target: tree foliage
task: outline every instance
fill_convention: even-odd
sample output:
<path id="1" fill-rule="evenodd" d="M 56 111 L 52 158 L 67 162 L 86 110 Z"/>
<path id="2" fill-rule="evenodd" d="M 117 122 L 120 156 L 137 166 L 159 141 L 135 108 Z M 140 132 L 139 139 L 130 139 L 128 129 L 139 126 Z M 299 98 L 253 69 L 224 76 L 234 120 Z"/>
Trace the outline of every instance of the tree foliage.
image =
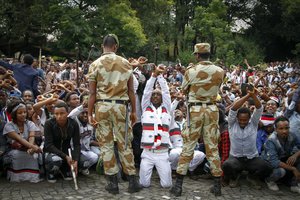
<path id="1" fill-rule="evenodd" d="M 293 52 L 297 55 L 297 45 L 300 40 L 300 8 L 300 0 L 259 0 L 261 1 L 253 0 L 249 1 L 243 0 L 225 0 L 226 4 L 228 5 L 231 18 L 235 17 L 240 19 L 244 19 L 246 23 L 248 23 L 249 27 L 245 32 L 245 37 L 250 38 L 260 46 L 264 48 L 265 60 L 285 60 L 288 58 L 292 58 L 299 59 L 299 57 L 294 57 Z"/>
<path id="2" fill-rule="evenodd" d="M 164 60 L 175 61 L 179 58 L 184 65 L 193 61 L 192 51 L 194 45 L 198 42 L 209 42 L 212 47 L 212 53 L 213 59 L 222 59 L 227 64 L 236 64 L 242 61 L 245 57 L 254 64 L 263 60 L 270 60 L 292 58 L 299 59 L 300 51 L 300 0 L 209 0 L 205 1 L 199 0 L 60 0 L 35 0 L 31 1 L 25 0 L 14 0 L 8 1 L 0 0 L 1 5 L 0 10 L 1 19 L 0 50 L 7 55 L 12 55 L 18 51 L 38 54 L 38 48 L 42 48 L 45 53 L 61 56 L 75 57 L 79 48 L 82 57 L 86 57 L 93 43 L 99 50 L 102 39 L 107 33 L 116 33 L 120 39 L 120 53 L 127 57 L 143 55 L 154 61 L 155 48 L 158 44 L 158 60 Z M 248 26 L 234 33 L 232 28 L 238 19 Z"/>

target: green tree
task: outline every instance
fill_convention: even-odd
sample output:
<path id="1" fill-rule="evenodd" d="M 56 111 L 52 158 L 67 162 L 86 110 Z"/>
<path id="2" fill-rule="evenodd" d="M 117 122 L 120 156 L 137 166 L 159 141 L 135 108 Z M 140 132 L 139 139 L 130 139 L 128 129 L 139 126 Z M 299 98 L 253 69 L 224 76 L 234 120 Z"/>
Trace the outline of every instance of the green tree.
<path id="1" fill-rule="evenodd" d="M 107 4 L 103 6 L 101 14 L 104 18 L 105 26 L 106 33 L 115 33 L 120 37 L 121 51 L 126 52 L 130 55 L 137 52 L 138 50 L 146 44 L 147 40 L 146 36 L 142 27 L 140 19 L 136 15 L 136 11 L 130 7 L 130 2 L 126 0 L 115 1 L 111 0 Z"/>
<path id="2" fill-rule="evenodd" d="M 0 46 L 3 52 L 9 54 L 13 54 L 15 49 L 26 51 L 30 50 L 30 44 L 38 45 L 45 41 L 45 37 L 42 32 L 42 19 L 41 14 L 44 10 L 43 1 L 41 0 L 32 1 L 18 0 L 9 1 L 1 0 L 0 15 L 2 19 L 0 23 L 1 30 L 0 37 Z M 36 12 L 37 9 L 40 12 Z"/>
<path id="3" fill-rule="evenodd" d="M 4 50 L 5 53 L 12 54 L 20 49 L 30 51 L 42 45 L 44 51 L 49 51 L 53 54 L 76 56 L 76 43 L 77 43 L 83 55 L 87 55 L 90 47 L 93 43 L 99 47 L 104 35 L 112 32 L 118 35 L 121 39 L 121 50 L 125 52 L 136 52 L 140 48 L 146 44 L 147 40 L 142 28 L 140 20 L 136 16 L 136 12 L 131 8 L 129 0 L 120 0 L 116 1 L 108 0 L 54 0 L 50 1 L 42 0 L 29 1 L 21 0 L 13 1 L 1 1 L 2 5 L 0 9 L 0 14 L 3 18 L 0 27 L 4 30 L 0 36 L 0 45 L 5 46 L 11 50 Z M 11 47 L 15 42 L 18 46 Z M 35 50 L 36 55 L 39 50 Z"/>
<path id="4" fill-rule="evenodd" d="M 226 18 L 227 9 L 225 5 L 222 1 L 218 0 L 213 0 L 208 7 L 198 6 L 195 10 L 195 17 L 192 24 L 196 34 L 197 42 L 207 42 L 211 44 L 211 53 L 217 57 L 226 60 L 226 54 L 232 47 L 230 40 L 232 39 L 232 34 L 230 28 L 230 24 L 227 23 Z"/>
<path id="5" fill-rule="evenodd" d="M 300 19 L 300 0 L 264 0 L 258 1 L 254 0 L 250 1 L 242 0 L 225 0 L 226 5 L 228 5 L 228 12 L 231 19 L 237 18 L 242 19 L 250 26 L 245 32 L 245 36 L 258 44 L 265 50 L 266 60 L 285 60 L 288 58 L 292 58 L 297 48 L 297 45 L 300 40 L 300 27 L 299 23 Z"/>
<path id="6" fill-rule="evenodd" d="M 52 7 L 51 13 L 57 13 L 52 18 L 52 20 L 56 20 L 57 24 L 57 28 L 53 33 L 57 39 L 53 44 L 58 49 L 75 49 L 75 45 L 77 42 L 83 54 L 87 55 L 89 49 L 92 44 L 94 44 L 100 48 L 100 45 L 104 36 L 109 33 L 114 33 L 120 37 L 120 47 L 121 52 L 132 52 L 136 51 L 146 43 L 146 38 L 139 20 L 136 16 L 136 12 L 129 6 L 129 1 L 125 0 L 114 1 L 111 0 L 107 1 L 80 1 L 86 3 L 74 3 L 75 1 L 66 1 L 64 4 L 60 3 Z M 51 21 L 50 17 L 49 21 Z"/>
<path id="7" fill-rule="evenodd" d="M 174 22 L 173 7 L 174 3 L 173 0 L 131 0 L 131 6 L 135 11 L 136 9 L 137 15 L 140 19 L 145 33 L 148 41 L 146 45 L 139 50 L 136 55 L 138 56 L 138 54 L 146 56 L 150 62 L 154 62 L 155 48 L 157 44 L 159 47 L 158 56 L 158 60 L 170 59 L 170 49 L 172 48 L 172 44 L 174 31 Z"/>
<path id="8" fill-rule="evenodd" d="M 226 65 L 237 64 L 242 63 L 245 57 L 251 62 L 260 62 L 263 58 L 261 49 L 255 43 L 250 40 L 245 38 L 242 34 L 232 32 L 232 23 L 230 19 L 228 22 L 228 8 L 223 1 L 219 0 L 212 0 L 210 4 L 206 7 L 202 6 L 195 7 L 195 17 L 192 24 L 196 38 L 196 42 L 207 42 L 211 44 L 212 59 L 218 59 L 223 60 Z"/>

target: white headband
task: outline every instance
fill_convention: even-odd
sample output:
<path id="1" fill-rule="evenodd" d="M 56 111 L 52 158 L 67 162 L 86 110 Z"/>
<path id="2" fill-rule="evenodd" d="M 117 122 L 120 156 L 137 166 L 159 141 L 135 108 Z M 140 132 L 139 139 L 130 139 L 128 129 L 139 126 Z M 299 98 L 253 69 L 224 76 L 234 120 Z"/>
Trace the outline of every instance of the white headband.
<path id="1" fill-rule="evenodd" d="M 15 107 L 12 111 L 12 113 L 17 111 L 19 108 L 24 107 L 26 108 L 26 105 L 22 103 L 21 103 Z"/>

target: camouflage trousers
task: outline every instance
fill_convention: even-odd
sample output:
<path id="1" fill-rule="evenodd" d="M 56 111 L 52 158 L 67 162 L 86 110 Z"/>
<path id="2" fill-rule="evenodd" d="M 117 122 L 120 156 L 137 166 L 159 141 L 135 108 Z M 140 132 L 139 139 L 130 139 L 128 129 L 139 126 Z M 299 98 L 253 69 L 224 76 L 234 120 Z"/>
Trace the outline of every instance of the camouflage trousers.
<path id="1" fill-rule="evenodd" d="M 129 125 L 128 134 L 127 149 L 125 149 L 125 122 L 126 106 L 122 104 L 118 104 L 107 102 L 99 102 L 95 104 L 95 118 L 99 123 L 96 130 L 96 136 L 99 143 L 100 147 L 101 154 L 100 154 L 102 161 L 103 159 L 104 173 L 107 175 L 114 175 L 119 172 L 119 168 L 117 162 L 116 156 L 114 152 L 114 143 L 116 142 L 120 160 L 124 173 L 128 175 L 135 175 L 136 173 L 134 162 L 134 157 L 132 151 L 131 142 L 133 137 L 132 134 L 132 130 L 130 124 Z"/>
<path id="2" fill-rule="evenodd" d="M 187 121 L 185 127 L 182 133 L 183 141 L 183 149 L 178 162 L 177 173 L 182 175 L 186 175 L 190 162 L 193 157 L 195 147 L 198 141 L 198 139 L 202 137 L 205 145 L 206 157 L 210 164 L 212 176 L 219 177 L 223 174 L 222 173 L 219 154 L 218 148 L 218 144 L 220 135 L 218 122 L 219 118 L 219 114 L 218 109 L 216 105 L 204 105 L 200 106 L 190 106 L 190 128 L 187 127 Z"/>

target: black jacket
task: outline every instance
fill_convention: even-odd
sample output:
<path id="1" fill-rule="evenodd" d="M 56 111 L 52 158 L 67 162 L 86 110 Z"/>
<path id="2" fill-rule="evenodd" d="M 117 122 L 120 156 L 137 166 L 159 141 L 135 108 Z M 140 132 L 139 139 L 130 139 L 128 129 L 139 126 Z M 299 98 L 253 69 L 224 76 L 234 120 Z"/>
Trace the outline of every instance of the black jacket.
<path id="1" fill-rule="evenodd" d="M 68 154 L 68 148 L 72 148 L 71 147 L 70 143 L 72 138 L 74 148 L 72 152 L 72 159 L 78 161 L 80 156 L 80 134 L 79 127 L 76 121 L 70 118 L 68 118 L 67 127 L 66 129 L 61 129 L 57 123 L 55 118 L 50 118 L 52 119 L 47 120 L 44 127 L 45 142 L 44 149 L 45 152 L 53 153 L 59 156 L 64 159 L 65 159 Z"/>

